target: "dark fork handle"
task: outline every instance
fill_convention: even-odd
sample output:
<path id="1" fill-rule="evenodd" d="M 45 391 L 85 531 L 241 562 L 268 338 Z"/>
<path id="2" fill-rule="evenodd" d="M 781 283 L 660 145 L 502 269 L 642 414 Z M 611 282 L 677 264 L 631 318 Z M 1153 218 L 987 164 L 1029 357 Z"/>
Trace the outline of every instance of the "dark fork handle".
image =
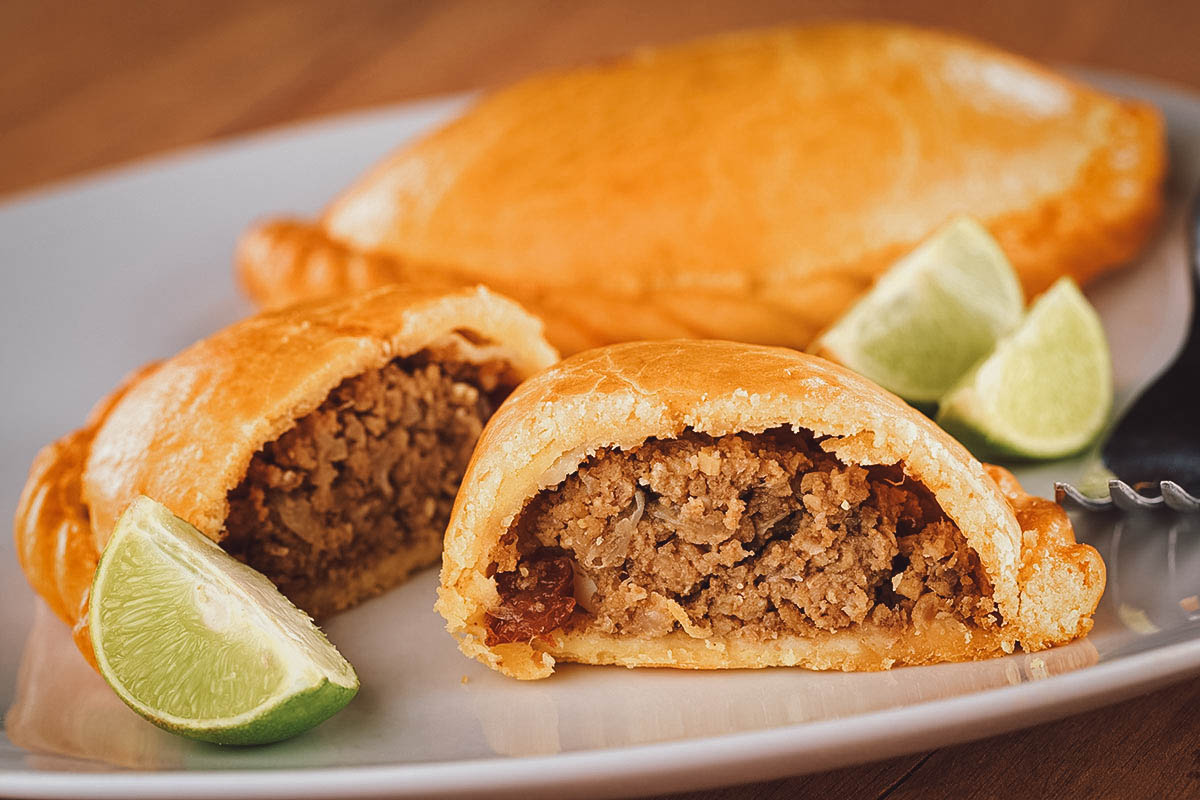
<path id="1" fill-rule="evenodd" d="M 1102 450 L 1103 461 L 1121 479 L 1137 488 L 1143 485 L 1156 487 L 1161 480 L 1171 480 L 1181 485 L 1195 496 L 1200 496 L 1200 192 L 1194 197 L 1187 219 L 1192 302 L 1191 324 L 1188 336 L 1176 360 L 1133 405 L 1114 429 Z"/>

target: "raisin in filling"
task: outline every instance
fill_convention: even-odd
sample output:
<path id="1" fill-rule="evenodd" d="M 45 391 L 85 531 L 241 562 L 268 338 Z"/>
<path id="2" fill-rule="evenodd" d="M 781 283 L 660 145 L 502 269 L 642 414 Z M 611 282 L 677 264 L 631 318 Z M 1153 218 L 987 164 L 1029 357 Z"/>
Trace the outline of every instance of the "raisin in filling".
<path id="1" fill-rule="evenodd" d="M 486 642 L 487 646 L 520 641 L 528 641 L 544 633 L 558 628 L 569 619 L 576 605 L 573 593 L 573 570 L 570 557 L 558 550 L 543 548 L 522 561 L 514 571 L 496 575 L 497 586 L 502 602 L 489 616 Z"/>

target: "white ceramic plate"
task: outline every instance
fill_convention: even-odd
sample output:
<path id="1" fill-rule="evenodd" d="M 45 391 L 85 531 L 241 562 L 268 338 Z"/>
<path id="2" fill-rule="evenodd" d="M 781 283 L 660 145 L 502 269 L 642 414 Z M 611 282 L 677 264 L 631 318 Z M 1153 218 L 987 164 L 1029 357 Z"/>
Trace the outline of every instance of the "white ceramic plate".
<path id="1" fill-rule="evenodd" d="M 461 656 L 431 607 L 436 576 L 431 570 L 392 593 L 331 621 L 326 630 L 362 675 L 363 690 L 347 710 L 307 734 L 282 744 L 252 749 L 225 749 L 175 738 L 132 715 L 73 651 L 67 631 L 30 592 L 16 564 L 11 536 L 0 536 L 0 709 L 7 710 L 0 745 L 0 794 L 40 797 L 332 796 L 638 794 L 756 780 L 831 768 L 989 735 L 1119 700 L 1200 670 L 1200 625 L 1179 602 L 1200 593 L 1200 536 L 1145 521 L 1082 527 L 1079 533 L 1099 547 L 1109 567 L 1109 587 L 1089 639 L 1047 653 L 875 674 L 830 674 L 788 669 L 704 674 L 565 666 L 551 680 L 530 684 L 510 681 Z M 459 98 L 352 116 L 184 153 L 11 201 L 0 207 L 0 343 L 4 380 L 0 403 L 0 511 L 10 516 L 36 448 L 79 424 L 93 400 L 141 362 L 167 355 L 249 310 L 230 278 L 235 237 L 254 217 L 281 212 L 311 213 L 393 145 L 453 115 L 465 101 Z M 1174 210 L 1160 240 L 1136 266 L 1089 288 L 1112 338 L 1120 402 L 1167 360 L 1182 338 L 1188 302 L 1178 197 L 1200 175 L 1200 98 L 1143 82 L 1091 75 L 1108 89 L 1149 99 L 1163 108 L 1172 129 Z M 1081 465 L 1071 462 L 1021 472 L 1031 490 L 1048 494 L 1053 478 L 1076 478 Z"/>

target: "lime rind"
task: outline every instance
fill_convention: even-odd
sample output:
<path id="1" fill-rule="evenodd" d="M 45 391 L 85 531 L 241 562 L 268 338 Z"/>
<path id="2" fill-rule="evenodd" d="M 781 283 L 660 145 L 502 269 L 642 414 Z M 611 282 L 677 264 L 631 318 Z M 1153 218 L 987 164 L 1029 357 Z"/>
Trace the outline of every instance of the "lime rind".
<path id="1" fill-rule="evenodd" d="M 1093 443 L 1103 430 L 1112 408 L 1112 382 L 1111 361 L 1103 328 L 1096 313 L 1073 281 L 1063 277 L 1035 301 L 1019 328 L 998 343 L 993 353 L 970 370 L 940 401 L 937 422 L 978 456 L 1024 459 L 1052 459 L 1077 454 Z"/>
<path id="2" fill-rule="evenodd" d="M 225 744 L 258 744 L 281 740 L 318 724 L 347 704 L 359 688 L 355 671 L 302 611 L 294 607 L 263 575 L 237 561 L 189 525 L 149 498 L 138 498 L 121 517 L 100 560 L 93 583 L 90 629 L 100 672 L 125 703 L 154 724 L 188 737 Z"/>
<path id="3" fill-rule="evenodd" d="M 357 688 L 338 685 L 323 678 L 318 685 L 289 696 L 273 705 L 258 709 L 250 719 L 233 725 L 197 726 L 188 721 L 160 718 L 138 711 L 145 719 L 164 729 L 193 739 L 224 745 L 261 745 L 286 740 L 317 726 L 346 706 L 357 693 Z"/>
<path id="4" fill-rule="evenodd" d="M 810 348 L 849 367 L 909 401 L 928 404 L 939 400 L 961 375 L 992 350 L 999 338 L 1019 325 L 1023 306 L 1022 290 L 1013 269 L 997 243 L 980 223 L 965 216 L 951 221 L 896 264 L 826 332 Z"/>

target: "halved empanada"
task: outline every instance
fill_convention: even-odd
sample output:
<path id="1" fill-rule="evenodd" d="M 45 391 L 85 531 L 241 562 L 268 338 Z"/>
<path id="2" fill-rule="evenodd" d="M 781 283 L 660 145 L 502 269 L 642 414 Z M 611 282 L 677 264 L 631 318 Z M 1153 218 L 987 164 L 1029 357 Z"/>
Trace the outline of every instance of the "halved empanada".
<path id="1" fill-rule="evenodd" d="M 823 669 L 864 670 L 988 657 L 1021 648 L 1032 651 L 1085 635 L 1104 585 L 1104 566 L 1094 548 L 1077 543 L 1064 513 L 1054 503 L 1027 496 L 1004 470 L 986 468 L 920 413 L 863 378 L 823 360 L 788 350 L 714 341 L 621 344 L 580 354 L 528 380 L 502 405 L 485 430 L 463 482 L 447 533 L 438 606 L 464 652 L 515 678 L 544 678 L 557 660 L 601 664 L 717 668 L 795 665 Z"/>
<path id="2" fill-rule="evenodd" d="M 556 361 L 556 353 L 541 336 L 541 323 L 512 302 L 480 288 L 438 292 L 386 288 L 261 315 L 234 324 L 137 376 L 123 392 L 95 412 L 87 427 L 46 448 L 35 463 L 15 520 L 19 550 L 29 580 L 68 624 L 86 624 L 86 588 L 99 553 L 128 502 L 143 494 L 154 498 L 275 582 L 297 605 L 317 617 L 337 612 L 395 585 L 414 570 L 435 563 L 458 484 L 483 425 L 505 396 L 526 376 Z M 87 653 L 86 637 L 76 637 Z"/>

